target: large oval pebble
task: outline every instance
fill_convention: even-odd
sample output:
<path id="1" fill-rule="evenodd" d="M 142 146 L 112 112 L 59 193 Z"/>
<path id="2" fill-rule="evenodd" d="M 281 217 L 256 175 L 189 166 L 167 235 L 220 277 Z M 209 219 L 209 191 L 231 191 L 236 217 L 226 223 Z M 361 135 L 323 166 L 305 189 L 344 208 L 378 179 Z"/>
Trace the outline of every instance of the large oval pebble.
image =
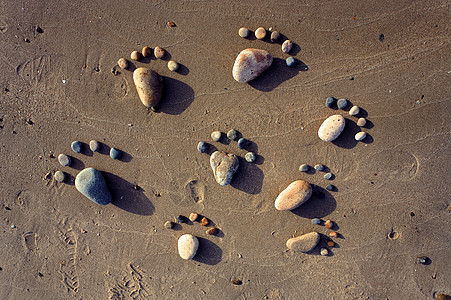
<path id="1" fill-rule="evenodd" d="M 198 249 L 199 243 L 198 239 L 194 236 L 190 234 L 183 234 L 178 240 L 178 251 L 181 258 L 187 260 L 192 259 L 196 254 Z"/>
<path id="2" fill-rule="evenodd" d="M 298 207 L 307 201 L 310 197 L 312 193 L 312 188 L 310 184 L 306 181 L 302 180 L 298 180 L 293 182 L 284 190 L 279 194 L 275 201 L 275 208 L 278 210 L 290 210 L 294 209 Z"/>
<path id="3" fill-rule="evenodd" d="M 224 186 L 229 185 L 233 177 L 239 166 L 239 160 L 237 156 L 233 154 L 229 154 L 224 152 L 219 151 L 215 151 L 210 158 L 210 164 L 212 169 L 214 173 L 214 176 L 216 180 L 220 185 Z"/>
<path id="4" fill-rule="evenodd" d="M 320 234 L 316 232 L 312 232 L 287 240 L 286 244 L 288 248 L 295 251 L 308 252 L 314 249 L 318 243 L 320 239 Z"/>
<path id="5" fill-rule="evenodd" d="M 76 177 L 75 182 L 75 186 L 78 191 L 91 200 L 98 204 L 103 205 L 107 205 L 112 201 L 112 197 L 105 180 L 101 172 L 96 169 L 92 168 L 86 168 L 79 173 Z"/>
<path id="6" fill-rule="evenodd" d="M 269 52 L 265 50 L 249 48 L 244 50 L 240 52 L 235 61 L 232 72 L 233 78 L 237 81 L 241 83 L 249 82 L 257 77 L 267 69 L 271 65 L 273 61 L 273 57 Z"/>
<path id="7" fill-rule="evenodd" d="M 335 140 L 342 132 L 345 126 L 345 120 L 343 116 L 339 115 L 334 115 L 329 117 L 323 122 L 318 131 L 318 135 L 320 139 L 327 142 Z"/>
<path id="8" fill-rule="evenodd" d="M 158 104 L 161 99 L 163 91 L 163 83 L 162 79 L 157 72 L 147 68 L 137 68 L 133 74 L 133 79 L 139 95 L 141 102 L 147 107 L 153 107 Z"/>

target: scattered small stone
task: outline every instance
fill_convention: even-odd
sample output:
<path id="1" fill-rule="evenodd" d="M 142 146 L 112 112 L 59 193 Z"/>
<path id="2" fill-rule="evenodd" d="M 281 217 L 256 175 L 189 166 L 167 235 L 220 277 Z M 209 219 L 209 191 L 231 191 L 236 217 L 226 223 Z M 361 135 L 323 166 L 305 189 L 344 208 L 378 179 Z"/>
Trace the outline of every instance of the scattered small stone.
<path id="1" fill-rule="evenodd" d="M 271 38 L 270 36 L 271 42 L 277 42 L 280 38 L 280 33 L 277 31 L 273 31 L 271 34 Z"/>
<path id="2" fill-rule="evenodd" d="M 94 152 L 98 152 L 100 148 L 100 144 L 99 142 L 95 140 L 91 140 L 89 143 L 89 145 L 90 149 Z"/>
<path id="3" fill-rule="evenodd" d="M 313 218 L 311 222 L 316 225 L 320 225 L 322 222 L 320 218 Z"/>
<path id="4" fill-rule="evenodd" d="M 206 142 L 200 141 L 202 142 L 199 142 L 197 146 L 197 150 L 201 153 L 205 153 L 206 152 L 208 148 L 208 144 Z"/>
<path id="5" fill-rule="evenodd" d="M 310 168 L 307 164 L 301 164 L 299 168 L 299 171 L 304 172 L 308 172 Z"/>
<path id="6" fill-rule="evenodd" d="M 340 99 L 337 102 L 337 107 L 340 109 L 344 109 L 348 104 L 348 100 L 344 98 Z"/>
<path id="7" fill-rule="evenodd" d="M 349 114 L 353 116 L 354 116 L 358 114 L 359 114 L 360 110 L 361 109 L 357 106 L 354 106 L 350 109 Z"/>
<path id="8" fill-rule="evenodd" d="M 178 215 L 177 218 L 177 222 L 182 223 L 186 223 L 188 220 L 188 218 L 182 215 Z"/>
<path id="9" fill-rule="evenodd" d="M 136 184 L 133 186 L 134 190 L 139 190 L 142 188 L 138 185 Z"/>
<path id="10" fill-rule="evenodd" d="M 79 173 L 76 177 L 75 182 L 75 186 L 77 190 L 89 199 L 98 204 L 103 205 L 107 205 L 112 201 L 112 197 L 105 180 L 101 172 L 96 169 L 92 168 L 86 168 Z"/>
<path id="11" fill-rule="evenodd" d="M 330 108 L 334 105 L 335 101 L 335 98 L 333 97 L 327 97 L 325 103 L 326 107 Z"/>
<path id="12" fill-rule="evenodd" d="M 240 52 L 235 61 L 232 71 L 233 78 L 238 82 L 243 83 L 249 82 L 257 77 L 267 69 L 271 65 L 273 61 L 273 57 L 268 51 L 259 49 L 248 48 Z"/>
<path id="13" fill-rule="evenodd" d="M 307 201 L 310 197 L 312 193 L 312 188 L 310 184 L 306 181 L 302 180 L 298 180 L 293 182 L 285 189 L 279 194 L 275 201 L 275 208 L 278 210 L 290 210 L 294 209 L 298 207 Z"/>
<path id="14" fill-rule="evenodd" d="M 157 105 L 160 101 L 162 96 L 163 90 L 163 81 L 160 75 L 156 72 L 150 69 L 141 67 L 136 69 L 133 74 L 133 79 L 138 92 L 139 97 L 142 103 L 147 107 L 151 108 Z"/>
<path id="15" fill-rule="evenodd" d="M 321 124 L 321 125 L 318 131 L 318 135 L 320 139 L 327 142 L 335 140 L 342 132 L 345 126 L 345 120 L 343 116 L 339 115 L 334 115 L 329 117 Z"/>
<path id="16" fill-rule="evenodd" d="M 123 69 L 127 69 L 129 65 L 128 61 L 124 58 L 120 58 L 117 63 L 119 67 Z"/>
<path id="17" fill-rule="evenodd" d="M 227 137 L 231 140 L 236 140 L 238 137 L 238 132 L 236 130 L 232 129 L 227 132 Z"/>
<path id="18" fill-rule="evenodd" d="M 326 173 L 324 176 L 324 179 L 329 180 L 333 177 L 333 174 L 329 172 L 330 173 Z"/>
<path id="19" fill-rule="evenodd" d="M 286 65 L 289 67 L 294 67 L 296 64 L 296 59 L 293 57 L 288 57 L 286 60 Z"/>
<path id="20" fill-rule="evenodd" d="M 144 48 L 143 46 L 141 53 L 143 57 L 150 57 L 152 53 L 152 49 L 150 47 L 146 46 Z"/>
<path id="21" fill-rule="evenodd" d="M 428 257 L 424 256 L 420 257 L 419 256 L 416 260 L 417 263 L 422 264 L 426 264 L 428 260 Z"/>
<path id="22" fill-rule="evenodd" d="M 365 126 L 367 121 L 366 120 L 366 119 L 362 117 L 363 118 L 359 118 L 357 122 L 357 124 L 360 128 L 361 127 Z"/>
<path id="23" fill-rule="evenodd" d="M 240 138 L 238 141 L 237 145 L 239 149 L 245 149 L 249 144 L 249 140 L 248 140 L 244 138 Z"/>
<path id="24" fill-rule="evenodd" d="M 264 39 L 266 35 L 266 33 L 267 33 L 265 28 L 263 27 L 259 27 L 255 32 L 255 37 L 260 40 Z"/>
<path id="25" fill-rule="evenodd" d="M 249 152 L 245 154 L 245 158 L 247 162 L 252 163 L 256 160 L 256 154 L 252 152 Z"/>
<path id="26" fill-rule="evenodd" d="M 320 237 L 319 233 L 315 232 L 311 232 L 311 233 L 306 234 L 287 240 L 286 244 L 288 248 L 295 251 L 308 252 L 314 249 L 318 243 L 320 239 Z"/>
<path id="27" fill-rule="evenodd" d="M 131 55 L 130 56 L 131 59 L 137 61 L 138 61 L 142 58 L 142 54 L 140 52 L 136 51 L 132 51 Z"/>
<path id="28" fill-rule="evenodd" d="M 331 232 L 330 231 L 329 236 L 337 238 L 339 235 L 337 232 Z"/>
<path id="29" fill-rule="evenodd" d="M 451 300 L 451 296 L 444 294 L 438 294 L 436 298 L 438 300 Z"/>
<path id="30" fill-rule="evenodd" d="M 333 246 L 334 248 L 335 244 L 333 241 L 329 240 L 327 243 L 328 246 L 332 248 Z"/>
<path id="31" fill-rule="evenodd" d="M 177 71 L 179 69 L 179 65 L 176 61 L 172 60 L 171 59 L 168 63 L 168 65 L 167 65 L 169 70 L 172 71 Z"/>
<path id="32" fill-rule="evenodd" d="M 165 56 L 165 50 L 162 48 L 158 46 L 156 47 L 155 47 L 154 51 L 154 55 L 156 58 L 161 59 Z"/>
<path id="33" fill-rule="evenodd" d="M 211 235 L 215 235 L 218 231 L 218 229 L 214 227 L 211 228 L 210 227 L 207 231 L 206 229 L 206 234 Z"/>
<path id="34" fill-rule="evenodd" d="M 169 27 L 176 27 L 176 24 L 172 21 L 168 21 L 167 24 Z"/>
<path id="35" fill-rule="evenodd" d="M 79 141 L 73 141 L 71 145 L 71 149 L 76 153 L 81 153 L 82 151 L 82 143 Z"/>
<path id="36" fill-rule="evenodd" d="M 214 142 L 218 142 L 221 138 L 222 134 L 220 131 L 215 131 L 211 133 L 211 138 Z"/>
<path id="37" fill-rule="evenodd" d="M 64 172 L 60 171 L 56 171 L 54 175 L 55 180 L 59 182 L 63 182 L 65 180 L 65 176 L 66 177 Z"/>
<path id="38" fill-rule="evenodd" d="M 224 186 L 229 185 L 235 173 L 239 166 L 239 160 L 236 155 L 218 151 L 215 151 L 210 158 L 210 165 L 213 171 L 215 179 L 220 185 Z"/>
<path id="39" fill-rule="evenodd" d="M 115 74 L 115 76 L 120 74 L 120 71 L 116 68 L 119 66 L 113 66 L 110 70 L 110 71 L 114 76 Z"/>
<path id="40" fill-rule="evenodd" d="M 320 164 L 318 164 L 314 166 L 315 170 L 320 171 L 324 171 L 325 168 L 324 165 Z"/>
<path id="41" fill-rule="evenodd" d="M 30 40 L 28 38 L 24 38 L 24 40 L 26 43 L 30 43 Z"/>
<path id="42" fill-rule="evenodd" d="M 204 217 L 200 220 L 199 224 L 200 222 L 200 225 L 205 226 L 207 226 L 209 224 L 209 220 L 205 217 Z"/>
<path id="43" fill-rule="evenodd" d="M 323 248 L 320 250 L 320 254 L 323 256 L 327 256 L 329 253 L 327 248 Z"/>
<path id="44" fill-rule="evenodd" d="M 28 125 L 32 125 L 35 123 L 29 118 L 27 118 L 26 122 Z"/>
<path id="45" fill-rule="evenodd" d="M 58 157 L 58 159 L 59 163 L 63 166 L 69 166 L 71 163 L 71 158 L 68 156 L 64 154 L 60 154 Z"/>
<path id="46" fill-rule="evenodd" d="M 290 40 L 285 40 L 282 45 L 281 48 L 282 48 L 282 52 L 287 53 L 289 53 L 291 51 L 293 44 Z"/>
<path id="47" fill-rule="evenodd" d="M 122 155 L 122 151 L 119 150 L 115 148 L 111 148 L 110 151 L 110 157 L 113 159 L 119 159 Z"/>
<path id="48" fill-rule="evenodd" d="M 242 285 L 242 281 L 239 279 L 235 279 L 231 281 L 232 284 L 237 285 Z"/>
<path id="49" fill-rule="evenodd" d="M 35 30 L 36 30 L 37 33 L 43 33 L 44 31 L 40 26 L 36 26 Z"/>
<path id="50" fill-rule="evenodd" d="M 325 223 L 325 225 L 327 229 L 331 229 L 333 226 L 333 222 L 331 220 L 327 220 Z"/>
<path id="51" fill-rule="evenodd" d="M 52 158 L 56 158 L 55 157 L 53 153 L 49 153 L 48 157 L 54 159 Z"/>
<path id="52" fill-rule="evenodd" d="M 243 27 L 241 29 L 240 27 L 238 34 L 239 32 L 239 36 L 243 38 L 247 38 L 249 36 L 250 32 L 251 31 L 247 28 Z"/>
<path id="53" fill-rule="evenodd" d="M 181 258 L 187 260 L 192 259 L 196 254 L 199 246 L 199 242 L 197 238 L 194 236 L 190 234 L 183 234 L 178 240 L 178 251 Z"/>
<path id="54" fill-rule="evenodd" d="M 11 225 L 10 227 L 11 229 L 15 229 L 17 227 L 15 225 Z"/>
<path id="55" fill-rule="evenodd" d="M 167 229 L 172 229 L 173 227 L 173 222 L 169 221 L 167 221 L 166 223 L 165 221 L 164 227 Z"/>
<path id="56" fill-rule="evenodd" d="M 366 132 L 358 132 L 355 136 L 355 140 L 360 141 L 361 141 L 366 138 Z"/>
<path id="57" fill-rule="evenodd" d="M 331 191 L 335 190 L 334 189 L 334 186 L 330 184 L 326 186 L 326 190 Z"/>
<path id="58" fill-rule="evenodd" d="M 196 213 L 191 213 L 189 217 L 189 220 L 193 222 L 194 222 L 198 219 L 199 215 Z"/>

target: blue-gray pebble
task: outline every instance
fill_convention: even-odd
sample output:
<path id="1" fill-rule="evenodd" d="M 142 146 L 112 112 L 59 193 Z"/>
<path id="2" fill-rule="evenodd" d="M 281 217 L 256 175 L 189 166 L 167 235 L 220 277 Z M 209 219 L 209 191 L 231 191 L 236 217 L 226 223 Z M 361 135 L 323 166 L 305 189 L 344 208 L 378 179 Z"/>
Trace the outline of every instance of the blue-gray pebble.
<path id="1" fill-rule="evenodd" d="M 110 151 L 110 157 L 113 159 L 118 159 L 122 156 L 122 152 L 119 150 L 115 148 L 111 148 Z"/>
<path id="2" fill-rule="evenodd" d="M 288 57 L 286 60 L 286 65 L 289 67 L 294 67 L 296 64 L 296 59 L 293 57 Z"/>
<path id="3" fill-rule="evenodd" d="M 81 153 L 82 151 L 82 143 L 79 141 L 75 141 L 73 142 L 72 142 L 71 146 L 72 150 L 76 153 Z"/>
<path id="4" fill-rule="evenodd" d="M 244 138 L 240 138 L 238 141 L 238 148 L 243 149 L 244 149 L 249 145 L 249 141 L 248 140 Z"/>
<path id="5" fill-rule="evenodd" d="M 227 132 L 227 137 L 232 140 L 236 140 L 238 137 L 238 132 L 236 130 L 232 129 Z"/>
<path id="6" fill-rule="evenodd" d="M 334 189 L 334 186 L 330 184 L 326 186 L 326 190 L 331 191 L 335 190 Z"/>
<path id="7" fill-rule="evenodd" d="M 58 159 L 59 163 L 63 166 L 69 166 L 71 163 L 71 158 L 68 156 L 64 154 L 60 154 L 58 157 Z"/>
<path id="8" fill-rule="evenodd" d="M 330 108 L 334 105 L 335 101 L 335 98 L 333 97 L 327 97 L 326 101 L 325 103 L 326 107 Z"/>
<path id="9" fill-rule="evenodd" d="M 324 175 L 324 179 L 328 180 L 332 178 L 333 176 L 333 174 L 331 173 L 327 173 Z"/>
<path id="10" fill-rule="evenodd" d="M 348 103 L 347 99 L 346 99 L 342 98 L 344 99 L 340 99 L 337 101 L 337 105 L 339 109 L 344 109 L 348 104 Z"/>
<path id="11" fill-rule="evenodd" d="M 92 168 L 86 168 L 80 172 L 77 176 L 75 180 L 75 186 L 77 190 L 89 199 L 98 204 L 102 205 L 106 205 L 112 202 L 112 197 L 105 180 L 101 172 L 96 169 Z"/>
<path id="12" fill-rule="evenodd" d="M 208 144 L 206 142 L 200 141 L 202 142 L 199 142 L 197 146 L 197 150 L 201 153 L 205 153 L 206 152 L 208 148 Z"/>
<path id="13" fill-rule="evenodd" d="M 311 222 L 316 225 L 320 225 L 321 223 L 321 219 L 317 218 L 313 218 Z"/>
<path id="14" fill-rule="evenodd" d="M 309 166 L 306 164 L 301 164 L 299 168 L 299 171 L 303 172 L 307 172 L 309 170 Z"/>
<path id="15" fill-rule="evenodd" d="M 256 159 L 256 154 L 252 152 L 247 152 L 249 153 L 246 153 L 245 157 L 246 161 L 251 163 L 255 161 Z"/>
<path id="16" fill-rule="evenodd" d="M 320 164 L 318 164 L 314 166 L 315 170 L 320 171 L 324 171 L 325 168 L 324 165 Z"/>

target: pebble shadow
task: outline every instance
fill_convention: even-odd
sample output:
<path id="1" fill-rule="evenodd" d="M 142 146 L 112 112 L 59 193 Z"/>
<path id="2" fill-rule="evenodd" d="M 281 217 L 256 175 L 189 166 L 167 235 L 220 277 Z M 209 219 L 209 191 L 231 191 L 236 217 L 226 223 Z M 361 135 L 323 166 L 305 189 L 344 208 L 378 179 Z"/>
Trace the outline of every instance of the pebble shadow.
<path id="1" fill-rule="evenodd" d="M 239 161 L 240 165 L 233 178 L 231 182 L 231 186 L 246 193 L 251 194 L 258 194 L 261 192 L 264 176 L 263 172 L 257 165 L 253 163 L 249 163 L 243 158 L 238 156 Z"/>
<path id="2" fill-rule="evenodd" d="M 325 189 L 319 186 L 312 184 L 313 191 L 312 195 L 308 201 L 299 207 L 291 211 L 293 213 L 301 217 L 310 219 L 317 218 L 321 218 L 326 216 L 332 213 L 336 208 L 337 204 L 335 198 Z"/>
<path id="3" fill-rule="evenodd" d="M 122 150 L 121 151 L 122 153 L 119 159 L 117 159 L 123 162 L 127 162 L 126 163 L 130 162 L 133 158 L 130 154 Z"/>
<path id="4" fill-rule="evenodd" d="M 66 176 L 64 182 L 66 184 L 71 185 L 75 185 L 75 177 L 70 174 L 66 172 L 64 172 L 65 176 Z"/>
<path id="5" fill-rule="evenodd" d="M 320 252 L 322 248 L 324 248 L 328 249 L 328 255 L 326 256 L 334 256 L 334 254 L 331 248 L 327 244 L 328 241 L 331 240 L 330 238 L 322 234 L 320 234 L 320 240 L 315 248 L 305 254 L 316 255 L 321 255 Z"/>
<path id="6" fill-rule="evenodd" d="M 338 138 L 331 142 L 333 143 L 333 144 L 342 148 L 348 149 L 352 149 L 353 148 L 357 145 L 358 141 L 355 140 L 355 134 L 361 131 L 359 126 L 353 121 L 349 119 L 345 118 L 345 127 L 343 131 Z"/>
<path id="7" fill-rule="evenodd" d="M 176 79 L 164 76 L 162 76 L 164 84 L 163 93 L 163 97 L 158 106 L 159 111 L 169 114 L 174 115 L 180 114 L 188 108 L 190 104 L 194 101 L 194 92 L 192 88 L 188 85 Z"/>
<path id="8" fill-rule="evenodd" d="M 84 163 L 80 160 L 72 156 L 70 156 L 71 160 L 71 162 L 70 167 L 77 170 L 83 170 L 85 167 Z"/>
<path id="9" fill-rule="evenodd" d="M 211 265 L 215 265 L 219 263 L 222 259 L 222 249 L 213 242 L 205 238 L 199 237 L 197 237 L 199 241 L 199 247 L 196 256 L 192 259 L 200 263 Z"/>

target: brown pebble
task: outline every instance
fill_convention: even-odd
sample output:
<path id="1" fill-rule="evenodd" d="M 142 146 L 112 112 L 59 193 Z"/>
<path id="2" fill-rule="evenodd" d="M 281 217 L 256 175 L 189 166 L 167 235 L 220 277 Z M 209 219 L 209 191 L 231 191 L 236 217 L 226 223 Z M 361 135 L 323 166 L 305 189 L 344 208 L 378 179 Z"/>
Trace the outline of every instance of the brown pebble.
<path id="1" fill-rule="evenodd" d="M 331 229 L 333 226 L 333 222 L 329 220 L 328 219 L 325 223 L 326 228 Z"/>
<path id="2" fill-rule="evenodd" d="M 200 222 L 200 225 L 205 226 L 207 226 L 209 224 L 209 220 L 205 217 L 203 217 Z"/>
<path id="3" fill-rule="evenodd" d="M 215 235 L 217 233 L 218 229 L 214 227 L 211 228 L 206 231 L 206 234 L 211 235 Z"/>
<path id="4" fill-rule="evenodd" d="M 151 55 L 152 51 L 150 47 L 144 46 L 146 47 L 143 47 L 141 52 L 143 57 L 149 57 Z"/>
<path id="5" fill-rule="evenodd" d="M 278 31 L 274 31 L 271 33 L 271 37 L 270 38 L 272 42 L 277 42 L 280 38 L 280 33 Z"/>
<path id="6" fill-rule="evenodd" d="M 331 232 L 330 231 L 329 236 L 334 237 L 338 237 L 339 234 L 336 232 Z"/>
<path id="7" fill-rule="evenodd" d="M 124 58 L 120 58 L 117 63 L 119 67 L 123 69 L 127 69 L 128 67 L 128 61 Z"/>
<path id="8" fill-rule="evenodd" d="M 141 53 L 137 51 L 133 51 L 130 56 L 132 60 L 134 60 L 138 61 L 142 58 L 142 54 Z"/>
<path id="9" fill-rule="evenodd" d="M 167 24 L 169 27 L 176 27 L 176 24 L 174 22 L 170 21 L 168 21 Z"/>
<path id="10" fill-rule="evenodd" d="M 336 244 L 332 241 L 328 241 L 327 244 L 329 247 L 334 247 L 335 245 Z"/>
<path id="11" fill-rule="evenodd" d="M 237 285 L 241 285 L 242 283 L 242 281 L 238 279 L 235 279 L 231 281 L 232 284 Z"/>
<path id="12" fill-rule="evenodd" d="M 266 29 L 262 27 L 259 27 L 255 32 L 255 37 L 260 40 L 265 38 L 266 34 Z"/>
<path id="13" fill-rule="evenodd" d="M 154 48 L 154 54 L 156 58 L 161 59 L 165 56 L 165 50 L 162 48 L 158 46 Z"/>
<path id="14" fill-rule="evenodd" d="M 190 221 L 194 222 L 195 221 L 198 219 L 199 215 L 196 213 L 191 213 L 189 217 Z"/>

